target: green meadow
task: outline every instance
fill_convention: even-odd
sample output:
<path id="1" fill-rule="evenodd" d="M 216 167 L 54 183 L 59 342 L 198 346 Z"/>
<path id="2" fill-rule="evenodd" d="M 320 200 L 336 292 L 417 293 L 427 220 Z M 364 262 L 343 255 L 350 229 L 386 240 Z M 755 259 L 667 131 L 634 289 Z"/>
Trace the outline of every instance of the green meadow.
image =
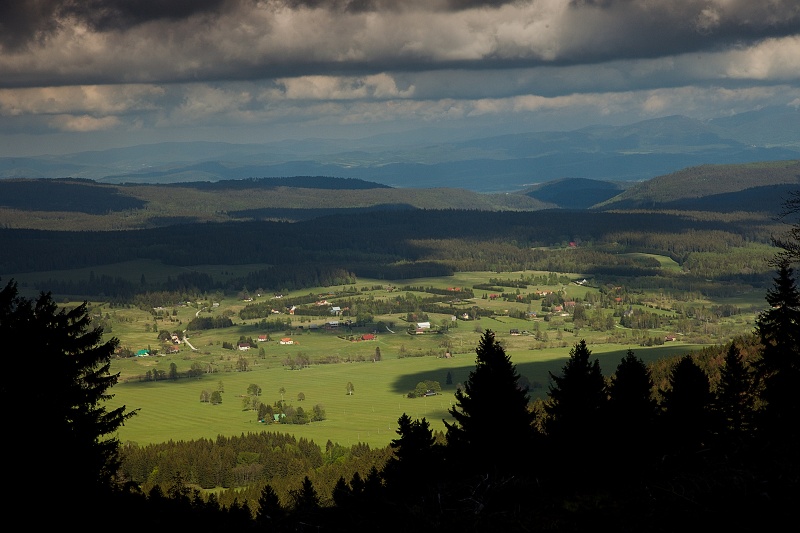
<path id="1" fill-rule="evenodd" d="M 162 355 L 165 348 L 158 339 L 158 331 L 183 331 L 195 316 L 231 316 L 233 327 L 188 332 L 188 344 L 181 344 L 176 354 L 113 359 L 111 371 L 121 376 L 109 407 L 124 405 L 138 413 L 118 433 L 119 440 L 143 445 L 171 440 L 187 440 L 262 431 L 287 432 L 323 444 L 329 440 L 345 445 L 361 442 L 384 447 L 396 434 L 397 419 L 405 412 L 413 418 L 426 418 L 435 430 L 443 430 L 457 385 L 464 382 L 474 367 L 475 348 L 484 329 L 493 330 L 530 386 L 531 397 L 546 398 L 550 373 L 559 373 L 574 343 L 585 338 L 606 375 L 611 375 L 629 347 L 646 362 L 686 353 L 703 345 L 678 341 L 651 347 L 639 346 L 642 333 L 618 327 L 606 332 L 575 328 L 567 314 L 553 316 L 548 320 L 515 318 L 510 311 L 538 311 L 541 306 L 488 298 L 495 290 L 474 289 L 474 298 L 454 303 L 454 313 L 478 307 L 485 310 L 480 320 L 453 320 L 453 315 L 429 313 L 428 319 L 434 327 L 448 326 L 443 334 L 409 335 L 405 314 L 374 316 L 373 323 L 383 325 L 375 340 L 356 341 L 367 329 L 325 331 L 324 325 L 332 316 L 291 316 L 284 312 L 283 301 L 272 294 L 251 294 L 257 303 L 271 300 L 283 321 L 291 318 L 291 326 L 281 331 L 271 331 L 269 341 L 257 343 L 248 351 L 225 349 L 223 343 L 235 345 L 241 337 L 258 339 L 261 319 L 243 320 L 237 314 L 247 303 L 231 295 L 206 295 L 205 299 L 151 313 L 135 307 L 90 303 L 91 317 L 102 321 L 107 338 L 118 337 L 121 346 L 131 350 L 158 349 Z M 491 278 L 514 279 L 531 273 L 464 272 L 448 277 L 395 281 L 363 279 L 348 287 L 315 287 L 283 295 L 285 299 L 312 294 L 326 296 L 334 304 L 337 291 L 357 291 L 359 298 L 388 299 L 409 293 L 430 297 L 409 287 L 468 287 L 488 283 Z M 243 410 L 243 399 L 251 383 L 262 388 L 261 402 L 271 404 L 282 399 L 293 406 L 309 411 L 318 404 L 324 407 L 327 420 L 304 425 L 258 423 L 255 411 Z M 528 287 L 522 291 L 559 291 L 565 300 L 583 298 L 599 289 L 575 283 L 563 283 L 554 286 Z M 170 270 L 160 271 L 154 263 L 115 265 L 133 280 L 142 276 L 160 278 L 175 274 Z M 724 333 L 732 335 L 751 330 L 755 309 L 727 320 Z M 407 398 L 408 392 L 425 380 L 439 381 L 443 393 L 425 398 Z M 175 380 L 146 381 L 147 371 L 168 375 L 173 362 L 181 377 Z M 199 401 L 203 391 L 217 391 L 221 383 L 223 403 L 216 405 Z M 240 272 L 233 267 L 208 266 L 197 269 L 220 275 Z M 193 364 L 214 370 L 197 378 L 184 377 Z M 287 362 L 302 356 L 312 364 L 293 370 Z M 653 294 L 650 312 L 668 313 L 656 308 L 662 295 Z M 742 296 L 736 303 L 744 307 L 759 300 Z M 672 331 L 649 330 L 647 336 L 662 336 Z M 247 360 L 247 371 L 239 370 L 239 357 Z M 291 337 L 293 345 L 279 344 L 283 337 Z M 352 396 L 346 393 L 348 381 L 355 387 Z M 581 274 L 566 274 L 572 280 L 583 280 Z M 377 347 L 382 360 L 373 362 Z M 323 360 L 340 362 L 319 364 Z"/>
<path id="2" fill-rule="evenodd" d="M 396 435 L 397 419 L 405 412 L 413 418 L 427 418 L 434 430 L 443 430 L 447 412 L 453 402 L 456 383 L 465 381 L 474 366 L 474 352 L 447 358 L 431 356 L 413 357 L 383 356 L 381 361 L 326 364 L 315 364 L 295 371 L 278 364 L 255 362 L 246 372 L 232 371 L 204 375 L 199 378 L 183 378 L 176 381 L 141 382 L 133 381 L 116 385 L 110 406 L 123 405 L 140 411 L 121 429 L 118 436 L 122 442 L 130 441 L 141 445 L 172 440 L 187 440 L 262 431 L 286 432 L 323 444 L 329 440 L 345 445 L 361 442 L 383 447 Z M 262 424 L 257 421 L 255 412 L 242 410 L 242 399 L 251 383 L 262 388 L 261 401 L 271 404 L 281 399 L 280 389 L 286 390 L 282 398 L 292 405 L 308 410 L 318 403 L 325 408 L 327 420 L 306 425 Z M 538 387 L 531 390 L 532 396 L 545 397 L 551 371 L 558 374 L 568 356 L 570 347 L 548 350 L 507 350 L 520 373 Z M 627 349 L 616 345 L 592 345 L 593 354 L 600 360 L 604 373 L 612 373 Z M 637 355 L 647 361 L 688 352 L 697 346 L 673 344 L 668 346 L 635 349 Z M 441 395 L 424 398 L 408 398 L 407 394 L 419 381 L 437 380 L 443 388 Z M 221 382 L 223 390 L 223 403 L 216 405 L 200 402 L 200 392 L 216 390 Z M 164 357 L 156 357 L 155 367 L 168 368 L 171 360 Z M 348 396 L 346 388 L 348 382 L 353 383 L 354 393 Z M 300 346 L 280 346 L 285 350 L 299 350 Z M 327 342 L 346 342 L 329 335 Z M 298 393 L 304 393 L 305 401 L 297 401 Z M 454 384 L 446 385 L 448 371 Z M 385 350 L 392 344 L 378 342 Z M 275 345 L 268 350 L 279 350 Z"/>

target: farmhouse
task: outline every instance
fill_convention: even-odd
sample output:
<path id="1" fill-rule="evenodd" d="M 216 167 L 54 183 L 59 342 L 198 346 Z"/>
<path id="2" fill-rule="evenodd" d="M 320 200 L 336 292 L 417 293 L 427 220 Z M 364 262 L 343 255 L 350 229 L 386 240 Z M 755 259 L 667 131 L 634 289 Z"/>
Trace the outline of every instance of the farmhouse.
<path id="1" fill-rule="evenodd" d="M 369 334 L 366 334 L 362 335 L 361 340 L 368 341 L 374 340 L 376 339 L 376 335 L 367 333 Z"/>
<path id="2" fill-rule="evenodd" d="M 511 329 L 510 331 L 510 335 L 515 336 L 521 335 L 519 329 Z"/>
<path id="3" fill-rule="evenodd" d="M 139 357 L 143 357 L 148 356 L 150 355 L 149 351 L 145 349 L 141 349 L 136 352 L 136 356 Z"/>
<path id="4" fill-rule="evenodd" d="M 250 344 L 246 342 L 241 342 L 243 343 L 238 343 L 238 349 L 241 351 L 246 351 L 250 349 Z"/>
<path id="5" fill-rule="evenodd" d="M 417 324 L 417 328 L 420 329 L 430 329 L 431 325 L 430 322 L 420 322 L 418 323 Z"/>
<path id="6" fill-rule="evenodd" d="M 342 311 L 340 307 L 338 306 L 334 306 L 330 308 L 330 313 L 334 315 L 338 315 L 341 314 Z"/>
<path id="7" fill-rule="evenodd" d="M 268 336 L 266 335 L 259 335 L 258 338 L 258 342 L 266 342 L 268 338 Z"/>
<path id="8" fill-rule="evenodd" d="M 282 338 L 280 341 L 280 344 L 285 345 L 290 345 L 294 344 L 294 342 L 291 338 L 287 337 L 286 338 Z"/>

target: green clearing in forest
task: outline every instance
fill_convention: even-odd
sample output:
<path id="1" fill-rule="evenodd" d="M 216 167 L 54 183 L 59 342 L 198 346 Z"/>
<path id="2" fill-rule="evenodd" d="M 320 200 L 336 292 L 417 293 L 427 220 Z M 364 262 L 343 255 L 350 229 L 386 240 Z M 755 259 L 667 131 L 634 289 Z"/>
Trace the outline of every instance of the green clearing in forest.
<path id="1" fill-rule="evenodd" d="M 378 446 L 386 445 L 395 435 L 397 420 L 404 412 L 415 418 L 427 417 L 434 429 L 441 430 L 457 384 L 465 381 L 474 366 L 475 348 L 484 329 L 494 331 L 520 372 L 534 387 L 531 396 L 545 398 L 549 382 L 549 372 L 559 373 L 574 343 L 585 338 L 605 373 L 611 375 L 629 347 L 646 362 L 663 357 L 683 354 L 701 346 L 678 341 L 647 348 L 638 346 L 642 335 L 657 337 L 671 332 L 654 330 L 639 332 L 618 327 L 604 333 L 586 328 L 575 331 L 570 316 L 555 316 L 548 321 L 539 316 L 529 320 L 507 316 L 509 310 L 541 310 L 538 300 L 528 304 L 483 298 L 493 290 L 475 289 L 473 299 L 462 299 L 453 309 L 484 308 L 495 314 L 475 320 L 452 320 L 452 314 L 428 314 L 432 326 L 449 325 L 446 334 L 408 335 L 405 313 L 374 316 L 374 323 L 384 323 L 375 341 L 347 341 L 347 334 L 357 339 L 366 329 L 309 330 L 311 323 L 322 327 L 332 316 L 313 317 L 281 314 L 280 319 L 292 318 L 291 330 L 269 332 L 271 339 L 243 352 L 222 348 L 223 343 L 236 344 L 241 336 L 258 339 L 261 319 L 243 320 L 237 314 L 246 304 L 232 295 L 219 298 L 219 307 L 212 307 L 210 300 L 164 309 L 159 317 L 141 309 L 92 303 L 91 315 L 104 321 L 107 336 L 120 338 L 120 345 L 134 350 L 161 347 L 157 332 L 182 330 L 199 313 L 210 317 L 232 312 L 234 327 L 188 332 L 191 347 L 181 344 L 178 354 L 112 360 L 112 371 L 121 375 L 109 407 L 123 405 L 140 411 L 118 432 L 120 440 L 144 444 L 175 440 L 187 440 L 270 430 L 295 434 L 322 444 L 329 440 L 345 445 L 363 442 Z M 328 295 L 355 287 L 360 297 L 382 299 L 406 294 L 405 287 L 470 288 L 496 278 L 512 280 L 531 273 L 464 272 L 449 277 L 394 281 L 363 279 L 349 287 L 316 287 L 285 294 L 286 298 L 311 294 Z M 307 425 L 265 425 L 257 422 L 255 412 L 242 410 L 242 398 L 251 382 L 262 387 L 261 401 L 272 404 L 281 399 L 278 389 L 286 388 L 285 401 L 308 410 L 321 403 L 328 420 Z M 148 370 L 168 375 L 172 362 L 182 374 L 194 363 L 215 368 L 215 373 L 172 381 L 142 381 Z M 581 299 L 599 289 L 571 282 L 557 285 L 523 288 L 523 293 L 539 290 L 562 291 L 565 300 Z M 406 398 L 407 393 L 423 380 L 439 381 L 443 394 L 426 398 Z M 753 312 L 725 321 L 724 334 L 733 335 L 752 330 Z M 221 380 L 224 386 L 223 401 L 219 406 L 200 402 L 201 391 L 213 392 Z M 291 371 L 285 362 L 302 355 L 313 361 L 309 367 Z M 248 371 L 237 371 L 239 356 L 246 358 Z M 281 346 L 279 339 L 289 335 L 295 344 Z M 346 383 L 352 382 L 356 392 L 351 396 L 346 394 Z M 331 358 L 346 362 L 319 364 L 313 362 Z M 372 362 L 376 348 L 380 348 L 382 361 Z M 273 298 L 273 294 L 256 296 L 256 303 Z M 546 334 L 547 340 L 536 339 L 536 330 Z M 205 267 L 227 273 L 227 266 Z M 579 274 L 566 274 L 570 280 L 582 280 Z M 300 391 L 306 396 L 302 403 L 296 399 Z M 274 299 L 276 308 L 281 308 L 282 300 Z M 448 371 L 454 383 L 446 385 Z"/>
<path id="2" fill-rule="evenodd" d="M 466 380 L 474 365 L 474 352 L 451 358 L 384 356 L 383 361 L 316 365 L 297 370 L 271 364 L 253 364 L 248 372 L 221 372 L 194 379 L 187 378 L 171 381 L 122 383 L 114 388 L 115 397 L 110 406 L 122 405 L 139 409 L 138 415 L 128 421 L 118 434 L 121 442 L 132 441 L 141 445 L 172 440 L 187 440 L 270 430 L 289 433 L 310 439 L 322 445 L 329 440 L 345 445 L 361 442 L 383 447 L 396 437 L 397 419 L 405 412 L 413 418 L 428 418 L 434 430 L 444 430 L 442 419 L 448 418 L 447 411 L 454 400 L 455 384 Z M 262 387 L 262 402 L 273 403 L 281 399 L 280 389 L 285 388 L 284 399 L 293 406 L 310 410 L 316 403 L 324 406 L 328 420 L 306 425 L 260 424 L 253 411 L 242 411 L 242 398 L 251 382 Z M 568 347 L 551 350 L 507 350 L 520 373 L 542 387 L 531 391 L 532 396 L 545 396 L 548 384 L 548 372 L 559 373 L 570 351 Z M 605 373 L 613 372 L 626 350 L 616 345 L 592 345 L 593 355 L 598 358 Z M 635 349 L 635 353 L 645 361 L 686 353 L 697 346 L 673 344 L 664 347 Z M 407 398 L 407 392 L 423 380 L 439 381 L 443 388 L 442 395 L 425 398 Z M 214 391 L 221 380 L 224 388 L 223 401 L 219 406 L 199 402 L 202 390 Z M 168 370 L 171 360 L 165 357 L 150 358 L 156 367 Z M 348 381 L 354 385 L 354 395 L 347 395 L 346 389 Z M 452 374 L 453 385 L 446 385 L 447 372 Z M 303 402 L 296 400 L 300 391 L 306 396 Z M 299 348 L 295 346 L 283 346 L 287 349 Z"/>

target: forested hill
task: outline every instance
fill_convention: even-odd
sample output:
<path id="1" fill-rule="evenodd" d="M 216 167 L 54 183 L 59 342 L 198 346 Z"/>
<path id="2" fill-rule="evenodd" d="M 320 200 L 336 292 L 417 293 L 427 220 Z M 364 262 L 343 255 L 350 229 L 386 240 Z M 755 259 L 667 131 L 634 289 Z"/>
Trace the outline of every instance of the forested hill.
<path id="1" fill-rule="evenodd" d="M 225 180 L 213 182 L 192 182 L 164 185 L 168 187 L 180 187 L 214 191 L 257 189 L 274 189 L 280 187 L 315 189 L 350 190 L 379 189 L 392 189 L 390 186 L 353 178 L 340 178 L 324 176 L 295 176 L 280 178 L 252 178 L 233 180 Z"/>
<path id="2" fill-rule="evenodd" d="M 617 196 L 628 187 L 633 186 L 629 183 L 604 181 L 581 178 L 567 178 L 536 185 L 524 191 L 523 194 L 529 197 L 567 209 L 587 209 L 603 201 L 611 199 Z"/>
<path id="3" fill-rule="evenodd" d="M 168 185 L 162 184 L 112 185 L 81 179 L 14 179 L 0 180 L 0 227 L 51 230 L 93 231 L 143 229 L 190 223 L 256 220 L 277 220 L 293 222 L 337 214 L 356 214 L 361 212 L 424 209 L 462 209 L 486 211 L 534 211 L 554 206 L 533 198 L 518 194 L 483 194 L 463 189 L 431 188 L 420 189 L 394 188 L 361 180 L 315 176 L 301 176 L 289 178 L 250 179 Z"/>
<path id="4" fill-rule="evenodd" d="M 631 186 L 621 193 L 594 206 L 599 209 L 632 209 L 649 208 L 723 211 L 772 211 L 786 198 L 789 191 L 796 190 L 800 184 L 800 160 L 788 160 L 736 165 L 704 165 L 657 177 Z"/>

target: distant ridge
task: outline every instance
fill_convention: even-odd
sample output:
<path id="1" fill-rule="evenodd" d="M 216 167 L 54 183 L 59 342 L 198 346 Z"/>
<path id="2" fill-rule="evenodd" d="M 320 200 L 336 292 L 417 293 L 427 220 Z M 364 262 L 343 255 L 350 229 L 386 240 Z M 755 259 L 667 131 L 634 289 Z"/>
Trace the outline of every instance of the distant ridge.
<path id="1" fill-rule="evenodd" d="M 400 188 L 458 188 L 487 193 L 517 192 L 532 185 L 570 177 L 612 182 L 638 182 L 699 165 L 728 164 L 800 159 L 800 110 L 784 105 L 712 120 L 697 120 L 682 116 L 667 116 L 620 126 L 598 125 L 571 131 L 526 132 L 460 140 L 438 136 L 436 141 L 421 140 L 422 134 L 395 134 L 391 138 L 337 139 L 301 139 L 259 144 L 238 144 L 215 142 L 175 142 L 60 155 L 0 158 L 0 178 L 85 178 L 105 183 L 156 184 L 217 181 L 296 176 L 323 176 L 357 179 Z M 585 199 L 575 205 L 585 205 Z"/>
<path id="2" fill-rule="evenodd" d="M 800 188 L 800 160 L 789 160 L 733 165 L 705 165 L 689 168 L 632 185 L 620 194 L 593 206 L 602 209 L 633 209 L 646 208 L 675 209 L 694 209 L 719 211 L 742 210 L 774 210 L 775 206 L 783 203 L 789 192 Z"/>
<path id="3" fill-rule="evenodd" d="M 258 189 L 268 189 L 280 187 L 339 190 L 391 189 L 390 186 L 354 178 L 341 178 L 321 176 L 296 176 L 294 177 L 272 178 L 252 178 L 206 182 L 189 182 L 164 184 L 168 187 L 192 188 L 200 190 L 235 190 Z"/>

